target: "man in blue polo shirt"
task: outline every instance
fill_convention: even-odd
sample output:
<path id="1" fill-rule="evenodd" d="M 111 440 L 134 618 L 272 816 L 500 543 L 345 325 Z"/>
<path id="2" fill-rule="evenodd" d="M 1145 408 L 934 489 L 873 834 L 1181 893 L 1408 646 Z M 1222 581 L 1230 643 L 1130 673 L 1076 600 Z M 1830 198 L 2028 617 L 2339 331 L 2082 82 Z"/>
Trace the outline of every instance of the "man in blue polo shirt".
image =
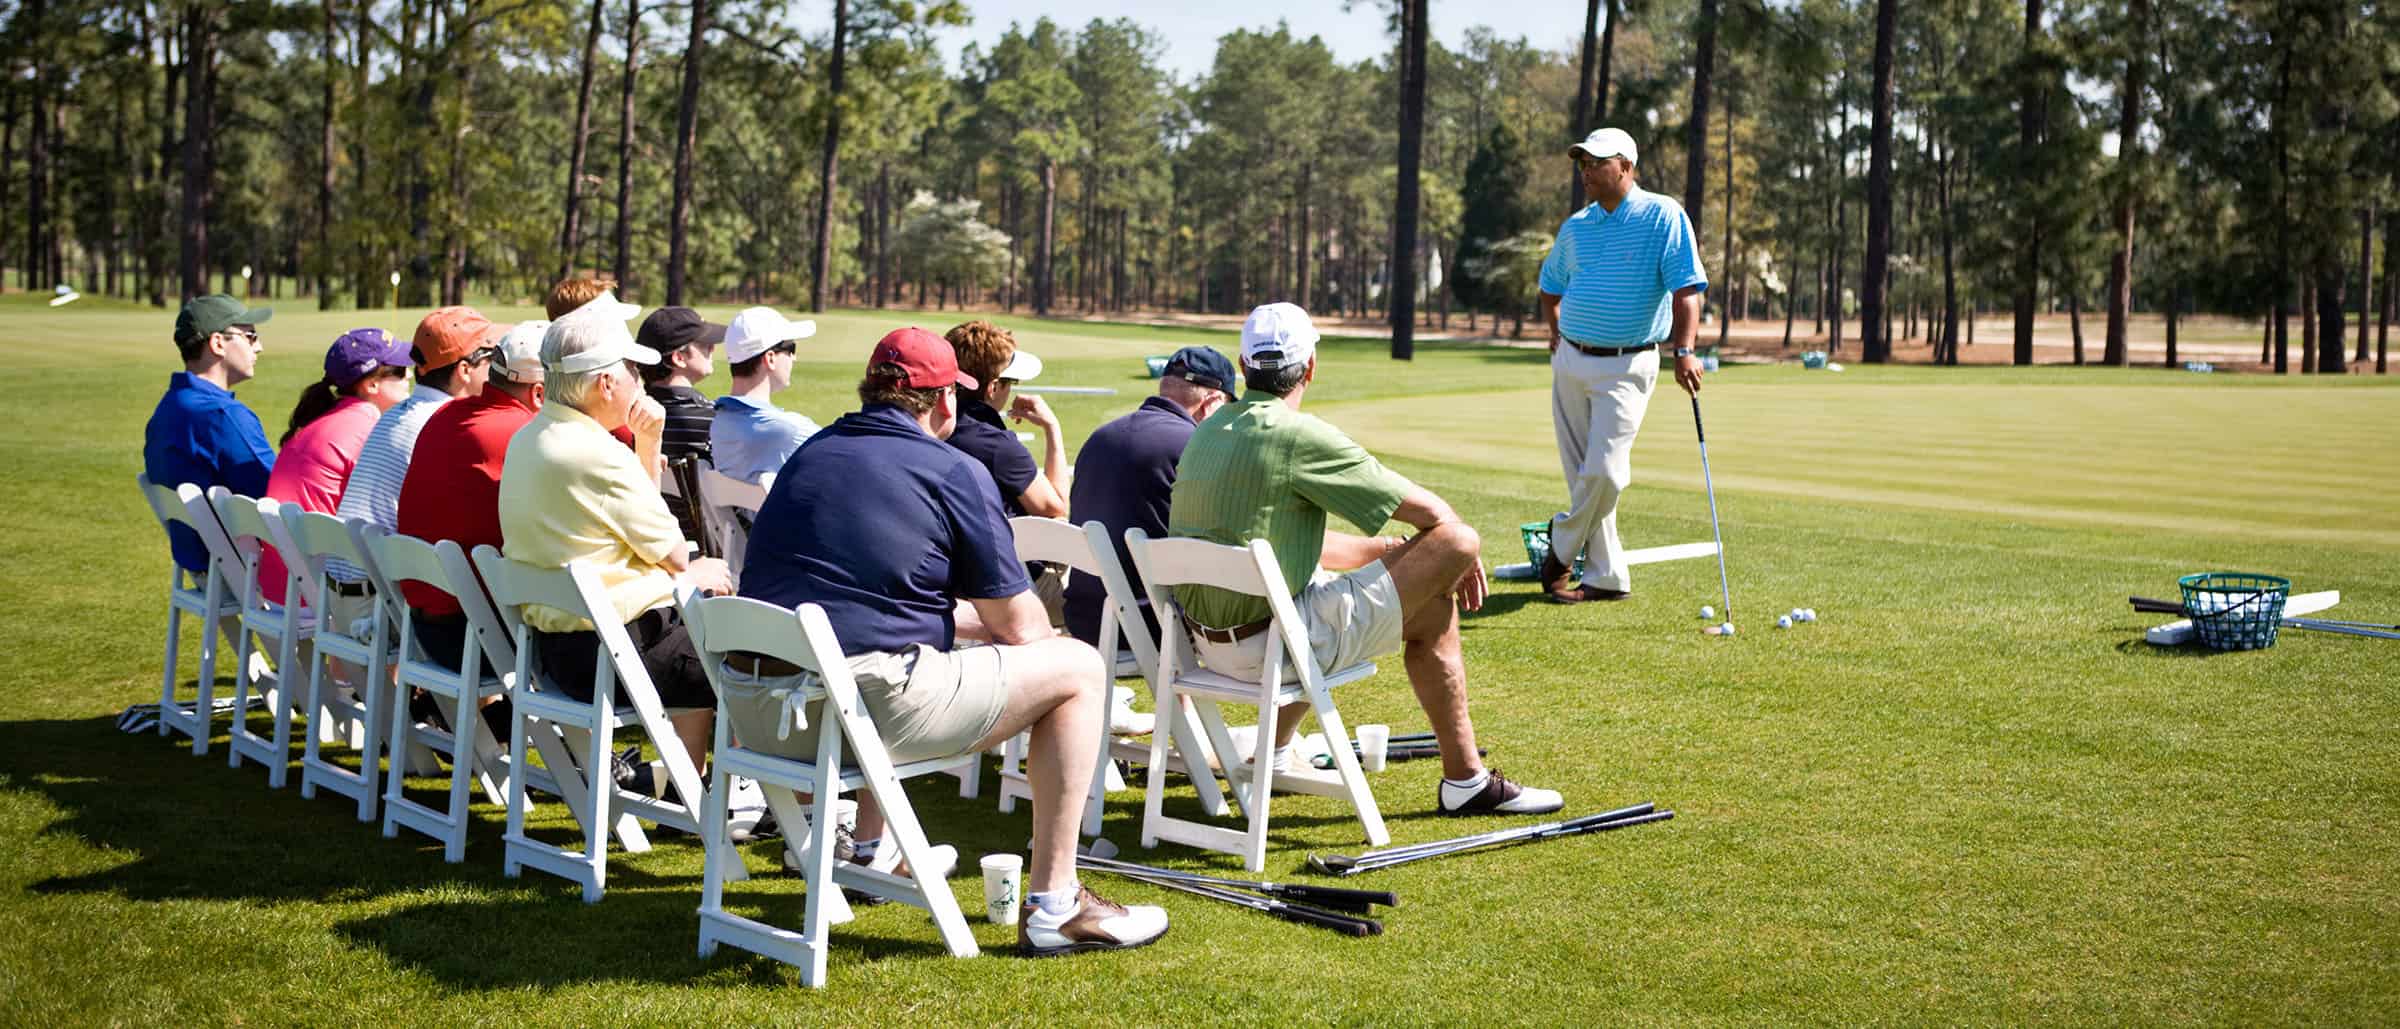
<path id="1" fill-rule="evenodd" d="M 1701 365 L 1692 349 L 1707 281 L 1689 218 L 1674 199 L 1640 190 L 1635 178 L 1636 146 L 1627 132 L 1603 127 L 1569 149 L 1592 203 L 1565 220 L 1539 274 L 1541 309 L 1551 328 L 1554 433 L 1571 496 L 1569 510 L 1552 519 L 1550 553 L 1538 575 L 1554 601 L 1567 604 L 1626 598 L 1632 587 L 1616 520 L 1617 501 L 1631 480 L 1630 454 L 1659 372 L 1661 344 L 1672 347 L 1676 382 L 1692 394 L 1700 388 Z M 1587 561 L 1579 583 L 1572 573 L 1572 560 L 1581 553 Z"/>
<path id="2" fill-rule="evenodd" d="M 256 326 L 271 319 L 272 308 L 252 309 L 229 295 L 195 297 L 182 306 L 173 335 L 186 370 L 174 374 L 145 429 L 144 468 L 150 482 L 171 489 L 188 482 L 204 489 L 222 485 L 237 495 L 263 497 L 275 456 L 258 416 L 234 397 L 231 388 L 253 377 L 262 347 Z M 178 566 L 196 574 L 205 574 L 207 556 L 204 544 L 191 529 L 175 524 L 170 531 L 171 551 Z"/>
<path id="3" fill-rule="evenodd" d="M 1080 522 L 1099 521 L 1105 526 L 1137 595 L 1143 598 L 1146 625 L 1125 627 L 1125 632 L 1145 632 L 1155 640 L 1159 631 L 1122 540 L 1126 528 L 1139 527 L 1151 538 L 1165 537 L 1177 464 L 1197 425 L 1233 398 L 1229 388 L 1235 380 L 1231 361 L 1209 347 L 1191 346 L 1179 350 L 1167 361 L 1156 396 L 1146 399 L 1135 411 L 1094 429 L 1079 452 L 1068 505 Z M 1102 613 L 1108 602 L 1103 584 L 1094 575 L 1071 576 L 1065 594 L 1066 630 L 1080 640 L 1097 645 Z"/>
<path id="4" fill-rule="evenodd" d="M 1055 633 L 1032 593 L 995 486 L 985 468 L 943 442 L 959 422 L 960 391 L 977 388 L 944 338 L 914 327 L 892 332 L 877 344 L 858 389 L 863 407 L 809 438 L 778 473 L 749 538 L 740 594 L 786 607 L 820 604 L 840 641 L 868 711 L 897 763 L 982 752 L 1029 729 L 1034 832 L 1019 950 L 1032 955 L 1141 946 L 1166 932 L 1166 914 L 1156 907 L 1115 905 L 1077 885 L 1074 848 L 1098 751 L 1106 671 L 1093 647 Z M 723 697 L 736 734 L 749 747 L 800 757 L 814 752 L 823 717 L 809 717 L 807 730 L 778 730 L 797 669 L 774 659 L 736 653 L 727 660 Z M 883 819 L 868 797 L 861 797 L 852 860 L 871 861 L 881 846 Z M 990 638 L 994 645 L 950 649 L 963 613 L 969 634 Z"/>

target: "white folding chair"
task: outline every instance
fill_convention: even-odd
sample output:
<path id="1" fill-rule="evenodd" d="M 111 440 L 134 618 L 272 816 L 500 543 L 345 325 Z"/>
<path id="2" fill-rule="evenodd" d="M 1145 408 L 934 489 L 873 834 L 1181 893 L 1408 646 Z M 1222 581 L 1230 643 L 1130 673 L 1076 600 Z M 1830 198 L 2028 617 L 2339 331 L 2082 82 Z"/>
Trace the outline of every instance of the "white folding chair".
<path id="1" fill-rule="evenodd" d="M 1179 745 L 1179 735 L 1172 721 L 1162 721 L 1153 735 L 1142 832 L 1143 847 L 1153 847 L 1162 839 L 1242 856 L 1249 871 L 1262 871 L 1272 793 L 1275 788 L 1346 799 L 1355 810 L 1373 847 L 1387 844 L 1390 839 L 1329 688 L 1373 675 L 1376 666 L 1361 662 L 1321 676 L 1310 650 L 1309 639 L 1266 540 L 1254 540 L 1244 549 L 1193 539 L 1152 539 L 1136 527 L 1124 535 L 1160 623 L 1162 639 L 1152 683 L 1157 711 L 1167 711 L 1188 697 L 1198 703 L 1198 715 L 1237 802 L 1247 817 L 1247 832 L 1165 815 L 1162 809 L 1166 750 Z M 1272 611 L 1261 680 L 1248 683 L 1202 667 L 1170 588 L 1180 585 L 1203 585 L 1264 598 Z M 1272 768 L 1279 707 L 1305 700 L 1317 718 L 1335 767 L 1327 772 L 1299 765 L 1281 773 Z M 1222 703 L 1255 707 L 1258 716 L 1253 759 L 1245 769 L 1217 708 Z M 1295 684 L 1284 681 L 1285 657 L 1298 676 Z"/>
<path id="2" fill-rule="evenodd" d="M 359 821 L 374 821 L 380 796 L 380 764 L 392 687 L 388 673 L 393 638 L 379 598 L 361 624 L 340 624 L 328 614 L 319 616 L 314 636 L 314 656 L 308 663 L 306 706 L 318 729 L 308 734 L 301 763 L 300 795 L 311 799 L 320 786 L 356 800 Z M 285 562 L 305 584 L 304 598 L 314 612 L 332 612 L 338 581 L 327 570 L 328 560 L 338 558 L 359 568 L 368 566 L 351 528 L 353 524 L 338 517 L 286 505 L 286 533 L 297 549 L 284 551 Z M 338 737 L 357 749 L 359 766 L 355 773 L 327 759 L 321 745 Z M 350 696 L 339 695 L 328 680 L 328 662 L 339 661 L 359 671 Z"/>
<path id="3" fill-rule="evenodd" d="M 605 890 L 608 830 L 613 823 L 628 852 L 648 850 L 647 838 L 629 816 L 698 833 L 698 798 L 705 800 L 697 767 L 676 736 L 638 653 L 593 573 L 578 562 L 561 569 L 543 569 L 510 560 L 489 545 L 475 547 L 474 562 L 512 636 L 516 654 L 509 753 L 512 767 L 526 767 L 526 747 L 543 721 L 580 745 L 572 763 L 584 770 L 579 819 L 584 834 L 582 850 L 565 849 L 524 835 L 523 776 L 510 778 L 503 873 L 515 878 L 526 865 L 581 884 L 585 902 L 597 902 Z M 533 630 L 521 617 L 526 605 L 546 606 L 594 622 L 597 655 L 590 701 L 579 701 L 554 690 L 536 665 Z M 670 802 L 619 788 L 610 772 L 615 730 L 639 726 L 651 739 L 682 803 Z M 614 699 L 621 683 L 631 707 L 620 711 Z"/>
<path id="4" fill-rule="evenodd" d="M 724 943 L 797 966 L 804 986 L 821 987 L 825 979 L 829 925 L 848 920 L 841 886 L 928 909 L 952 957 L 974 957 L 979 951 L 949 884 L 928 872 L 947 864 L 934 856 L 900 779 L 946 768 L 949 757 L 895 766 L 867 711 L 827 618 L 816 604 L 803 604 L 797 612 L 752 599 L 728 597 L 686 600 L 686 626 L 719 698 L 713 767 L 702 832 L 706 846 L 698 952 L 705 959 Z M 807 833 L 797 850 L 803 858 L 806 893 L 803 928 L 796 932 L 728 912 L 722 907 L 723 881 L 743 867 L 727 829 L 727 789 L 734 773 L 757 779 L 786 834 Z M 775 658 L 807 671 L 809 680 L 790 705 L 805 720 L 808 704 L 819 704 L 817 746 L 814 761 L 778 757 L 736 746 L 730 735 L 722 663 L 734 650 Z M 837 859 L 834 853 L 835 799 L 839 791 L 870 790 L 911 873 L 899 876 Z M 793 791 L 806 791 L 814 797 L 805 814 Z"/>
<path id="5" fill-rule="evenodd" d="M 167 626 L 157 729 L 161 737 L 177 731 L 188 736 L 193 754 L 205 756 L 213 733 L 214 695 L 220 623 L 241 616 L 241 599 L 212 552 L 204 573 L 189 573 L 171 560 Z M 222 527 L 200 488 L 187 482 L 171 488 L 150 482 L 145 475 L 137 474 L 137 484 L 163 531 L 182 524 L 206 540 L 211 535 L 222 536 Z M 188 707 L 175 699 L 180 665 L 181 620 L 186 614 L 200 621 L 201 637 L 195 701 Z"/>
<path id="6" fill-rule="evenodd" d="M 748 527 L 764 502 L 773 477 L 771 472 L 762 483 L 753 484 L 721 474 L 709 463 L 698 466 L 701 513 L 719 547 L 722 556 L 738 579 L 746 549 Z"/>
<path id="7" fill-rule="evenodd" d="M 358 538 L 388 615 L 400 626 L 394 663 L 396 683 L 386 702 L 390 753 L 400 755 L 422 746 L 446 757 L 450 765 L 447 802 L 438 810 L 406 797 L 403 775 L 391 775 L 384 784 L 382 834 L 394 839 L 403 827 L 443 842 L 445 860 L 454 863 L 464 860 L 472 786 L 479 783 L 493 803 L 515 803 L 510 791 L 494 778 L 499 750 L 484 724 L 481 709 L 486 700 L 504 695 L 506 670 L 483 674 L 484 652 L 476 632 L 468 630 L 450 663 L 435 659 L 416 638 L 415 612 L 401 599 L 400 585 L 412 581 L 457 596 L 479 589 L 471 577 L 460 582 L 452 565 L 464 566 L 463 552 L 445 563 L 440 547 L 458 552 L 457 543 L 430 544 L 421 539 L 362 527 Z M 417 724 L 409 712 L 413 689 L 447 702 L 447 732 Z"/>
<path id="8" fill-rule="evenodd" d="M 1115 571 L 1121 590 L 1131 592 L 1101 523 L 1093 521 L 1080 528 L 1060 519 L 1021 516 L 1010 519 L 1018 555 L 1022 560 L 1057 563 L 1067 567 L 1070 575 L 1095 575 L 1106 581 L 1108 571 Z M 1101 834 L 1106 793 L 1125 786 L 1115 762 L 1119 757 L 1132 761 L 1147 759 L 1150 750 L 1146 742 L 1110 735 L 1103 718 L 1100 757 L 1085 810 L 1081 833 L 1090 837 Z M 1155 645 L 1139 630 L 1126 635 L 1112 588 L 1111 603 L 1103 607 L 1098 646 L 1103 656 L 1113 661 L 1113 677 L 1140 676 L 1146 679 L 1155 662 Z M 1017 800 L 1030 800 L 1033 792 L 1023 763 L 1030 737 L 1022 732 L 1005 743 L 1000 766 L 998 810 L 1012 813 Z M 1222 813 L 1224 803 L 1205 762 L 1193 767 L 1188 754 L 1174 754 L 1200 790 L 1204 806 L 1212 813 Z M 1191 729 L 1191 708 L 1187 702 L 1166 716 L 1185 720 L 1185 741 L 1199 738 Z M 1130 646 L 1130 654 L 1119 653 L 1120 635 Z"/>
<path id="9" fill-rule="evenodd" d="M 236 649 L 240 670 L 236 677 L 235 714 L 230 723 L 228 766 L 237 769 L 246 758 L 267 768 L 269 788 L 280 788 L 287 778 L 294 713 L 306 723 L 310 712 L 295 710 L 292 672 L 313 648 L 314 617 L 302 604 L 274 602 L 266 598 L 259 577 L 260 549 L 267 545 L 287 553 L 295 548 L 284 536 L 281 502 L 234 495 L 220 485 L 206 494 L 222 525 L 222 543 L 230 552 L 218 555 L 220 562 L 238 562 L 242 633 Z M 265 698 L 275 727 L 268 737 L 251 732 L 245 714 L 249 695 L 254 689 Z M 269 641 L 275 649 L 272 674 L 264 674 L 251 660 L 254 644 Z M 303 584 L 286 563 L 286 601 L 301 595 Z"/>

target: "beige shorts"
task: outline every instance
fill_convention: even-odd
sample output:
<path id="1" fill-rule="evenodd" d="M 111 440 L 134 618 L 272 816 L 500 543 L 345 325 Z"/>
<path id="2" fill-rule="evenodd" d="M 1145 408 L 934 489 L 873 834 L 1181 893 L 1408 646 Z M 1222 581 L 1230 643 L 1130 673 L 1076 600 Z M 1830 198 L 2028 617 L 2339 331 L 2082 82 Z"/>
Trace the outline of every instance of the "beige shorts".
<path id="1" fill-rule="evenodd" d="M 996 727 L 1008 699 L 1001 647 L 975 646 L 949 652 L 921 645 L 900 652 L 866 652 L 846 659 L 869 714 L 896 764 L 966 753 Z M 807 729 L 790 729 L 784 699 L 794 687 L 804 687 L 814 675 L 757 677 L 730 667 L 720 667 L 722 696 L 735 738 L 743 748 L 784 757 L 814 759 L 820 727 L 826 722 L 821 700 L 805 705 Z"/>
<path id="2" fill-rule="evenodd" d="M 1396 584 L 1380 560 L 1346 574 L 1321 573 L 1295 599 L 1295 608 L 1308 636 L 1311 653 L 1322 675 L 1396 652 L 1402 647 L 1404 619 Z M 1232 678 L 1255 681 L 1262 676 L 1266 649 L 1274 634 L 1263 633 L 1232 643 L 1220 643 L 1194 637 L 1198 655 L 1205 667 Z M 1287 657 L 1284 662 L 1285 677 L 1295 673 Z"/>

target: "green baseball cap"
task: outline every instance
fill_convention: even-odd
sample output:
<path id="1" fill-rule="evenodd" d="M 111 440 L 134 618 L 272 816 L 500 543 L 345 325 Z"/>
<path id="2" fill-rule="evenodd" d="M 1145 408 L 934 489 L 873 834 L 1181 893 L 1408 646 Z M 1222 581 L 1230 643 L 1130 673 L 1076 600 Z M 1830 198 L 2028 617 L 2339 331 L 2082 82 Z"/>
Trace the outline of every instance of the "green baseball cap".
<path id="1" fill-rule="evenodd" d="M 206 337 L 235 325 L 255 325 L 267 322 L 274 312 L 270 307 L 249 308 L 239 300 L 224 293 L 192 298 L 185 302 L 177 318 L 174 337 L 177 342 Z"/>

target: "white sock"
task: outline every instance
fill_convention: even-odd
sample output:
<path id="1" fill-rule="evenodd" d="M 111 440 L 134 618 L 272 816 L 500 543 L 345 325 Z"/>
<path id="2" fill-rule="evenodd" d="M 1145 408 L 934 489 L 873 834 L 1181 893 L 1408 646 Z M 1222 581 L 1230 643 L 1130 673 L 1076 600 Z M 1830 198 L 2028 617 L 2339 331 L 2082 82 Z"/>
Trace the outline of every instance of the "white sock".
<path id="1" fill-rule="evenodd" d="M 1060 890 L 1030 893 L 1027 898 L 1046 916 L 1062 917 L 1071 913 L 1075 908 L 1079 890 L 1073 886 Z"/>
<path id="2" fill-rule="evenodd" d="M 852 861 L 859 863 L 872 863 L 884 839 L 879 837 L 872 840 L 854 840 L 852 846 Z"/>
<path id="3" fill-rule="evenodd" d="M 1481 771 L 1469 780 L 1456 780 L 1444 778 L 1441 784 L 1441 798 L 1445 806 L 1453 806 L 1464 803 L 1471 799 L 1481 791 L 1488 781 L 1489 775 L 1488 771 Z"/>

